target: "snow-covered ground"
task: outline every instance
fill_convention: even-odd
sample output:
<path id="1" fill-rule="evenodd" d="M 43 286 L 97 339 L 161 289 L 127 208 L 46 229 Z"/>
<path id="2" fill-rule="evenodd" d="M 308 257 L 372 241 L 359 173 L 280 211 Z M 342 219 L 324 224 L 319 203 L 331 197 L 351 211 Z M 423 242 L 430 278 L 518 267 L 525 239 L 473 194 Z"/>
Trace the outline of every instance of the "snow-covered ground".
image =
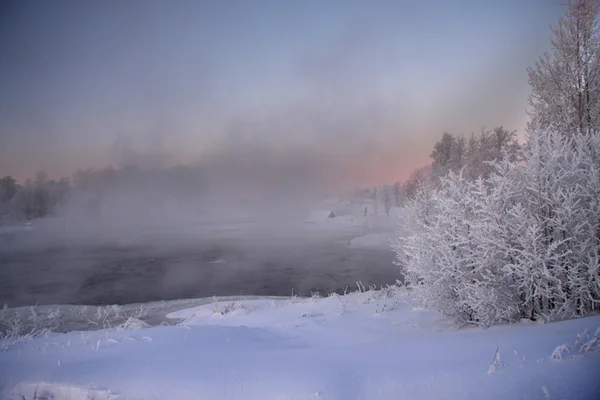
<path id="1" fill-rule="evenodd" d="M 368 290 L 322 298 L 276 298 L 238 297 L 157 302 L 116 307 L 49 306 L 0 310 L 0 324 L 20 324 L 21 334 L 43 325 L 53 328 L 53 333 L 0 340 L 0 400 L 86 399 L 378 399 L 600 399 L 600 316 L 548 324 L 527 323 L 485 329 L 458 326 L 437 314 L 413 306 L 410 295 L 395 287 L 378 291 Z M 403 209 L 392 208 L 390 215 L 364 215 L 364 205 L 330 201 L 328 205 L 336 216 L 310 225 L 301 221 L 291 229 L 287 221 L 267 225 L 254 222 L 191 226 L 176 232 L 171 242 L 162 230 L 156 243 L 179 243 L 172 251 L 180 255 L 182 237 L 197 247 L 199 239 L 206 237 L 223 245 L 225 239 L 242 237 L 246 246 L 264 242 L 286 254 L 281 265 L 289 269 L 292 254 L 315 254 L 312 242 L 322 244 L 329 270 L 304 268 L 302 276 L 319 277 L 318 273 L 332 273 L 339 282 L 344 274 L 331 266 L 335 260 L 347 268 L 364 261 L 351 258 L 341 248 L 368 253 L 371 267 L 376 250 L 389 249 L 405 217 Z M 233 269 L 237 262 L 250 265 L 254 252 L 245 251 L 241 261 L 230 257 L 230 252 L 212 252 L 197 257 L 203 264 L 226 271 L 237 281 L 248 281 L 243 269 Z M 171 267 L 151 289 L 158 294 L 165 283 L 196 285 L 197 269 Z M 272 280 L 276 271 L 264 270 L 265 276 Z M 298 287 L 300 276 L 293 276 L 293 287 Z M 273 249 L 263 244 L 257 254 Z M 310 266 L 310 261 L 300 257 L 297 262 Z M 249 272 L 256 274 L 263 270 L 250 268 Z"/>
<path id="2" fill-rule="evenodd" d="M 136 329 L 114 329 L 63 334 L 50 334 L 16 342 L 5 341 L 0 356 L 0 391 L 2 399 L 289 399 L 580 399 L 600 398 L 600 354 L 593 337 L 600 325 L 600 316 L 548 324 L 523 324 L 486 329 L 457 327 L 450 321 L 428 311 L 413 307 L 410 296 L 392 288 L 324 298 L 259 299 L 242 301 L 223 301 L 172 312 L 168 315 L 178 325 Z M 590 352 L 581 351 L 583 342 L 590 343 Z"/>

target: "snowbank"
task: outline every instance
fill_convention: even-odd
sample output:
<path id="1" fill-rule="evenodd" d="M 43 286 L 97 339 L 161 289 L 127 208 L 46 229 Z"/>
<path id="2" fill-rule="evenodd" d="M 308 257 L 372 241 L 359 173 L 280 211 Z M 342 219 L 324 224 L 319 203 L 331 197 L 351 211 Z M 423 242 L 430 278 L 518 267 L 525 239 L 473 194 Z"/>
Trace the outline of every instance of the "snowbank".
<path id="1" fill-rule="evenodd" d="M 600 325 L 600 316 L 544 325 L 528 324 L 488 329 L 458 329 L 450 322 L 431 312 L 415 308 L 407 296 L 387 296 L 385 292 L 375 291 L 317 299 L 259 300 L 208 304 L 168 314 L 180 325 L 64 334 L 51 334 L 31 340 L 7 344 L 0 354 L 0 399 L 40 398 L 69 399 L 317 399 L 337 400 L 360 399 L 507 399 L 520 398 L 543 399 L 546 391 L 551 398 L 588 399 L 600 397 L 597 373 L 600 368 L 600 354 L 596 352 L 580 353 L 576 340 L 589 339 Z M 562 357 L 550 357 L 557 346 L 568 345 L 569 353 L 559 352 Z"/>

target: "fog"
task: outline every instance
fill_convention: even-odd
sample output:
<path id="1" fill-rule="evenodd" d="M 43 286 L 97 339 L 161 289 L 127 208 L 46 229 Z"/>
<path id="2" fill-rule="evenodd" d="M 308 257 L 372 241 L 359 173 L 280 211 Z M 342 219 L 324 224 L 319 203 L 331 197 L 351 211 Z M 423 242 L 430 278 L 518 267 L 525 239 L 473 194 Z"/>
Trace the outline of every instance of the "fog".
<path id="1" fill-rule="evenodd" d="M 26 189 L 10 211 L 32 219 L 30 226 L 12 219 L 0 227 L 0 300 L 10 305 L 42 303 L 111 303 L 232 294 L 281 295 L 341 291 L 361 280 L 365 285 L 394 283 L 400 276 L 387 241 L 369 249 L 350 246 L 351 239 L 368 234 L 393 234 L 398 221 L 376 214 L 371 198 L 348 198 L 353 187 L 373 187 L 406 179 L 414 169 L 428 164 L 431 148 L 445 130 L 458 135 L 501 125 L 522 131 L 526 123 L 527 68 L 547 47 L 547 27 L 560 10 L 556 1 L 485 3 L 465 0 L 460 8 L 443 2 L 383 2 L 373 5 L 360 1 L 283 3 L 266 1 L 260 6 L 245 2 L 97 2 L 5 2 L 0 7 L 0 174 L 15 176 Z M 313 208 L 334 211 L 335 219 L 310 224 L 305 221 Z M 53 199 L 51 212 L 35 210 L 44 193 Z M 69 176 L 70 190 L 52 180 Z M 25 182 L 43 170 L 48 178 Z"/>
<path id="2" fill-rule="evenodd" d="M 168 166 L 168 158 L 159 153 L 143 153 L 120 144 L 118 167 L 93 170 L 82 170 L 74 174 L 68 196 L 56 209 L 55 215 L 33 220 L 25 226 L 16 221 L 0 234 L 0 301 L 12 306 L 36 304 L 119 304 L 219 295 L 292 295 L 309 296 L 313 293 L 341 292 L 361 280 L 365 285 L 394 283 L 399 276 L 397 267 L 392 264 L 393 254 L 387 242 L 378 248 L 354 248 L 349 244 L 352 238 L 371 232 L 390 231 L 392 224 L 385 216 L 382 221 L 361 219 L 365 204 L 372 210 L 369 199 L 356 199 L 352 202 L 340 195 L 342 191 L 332 184 L 335 173 L 325 168 L 316 151 L 312 154 L 303 149 L 288 149 L 276 154 L 259 142 L 237 138 L 201 161 L 190 165 Z M 337 217 L 315 223 L 306 222 L 313 209 L 329 209 Z"/>
<path id="3" fill-rule="evenodd" d="M 376 224 L 370 227 L 353 216 L 362 214 L 363 205 L 345 202 L 325 203 L 306 167 L 280 171 L 266 158 L 249 170 L 248 161 L 240 157 L 237 168 L 222 168 L 219 162 L 193 167 L 146 169 L 131 167 L 78 174 L 67 203 L 57 216 L 34 220 L 31 226 L 12 226 L 13 230 L 0 235 L 0 301 L 11 306 L 38 304 L 119 304 L 220 295 L 310 295 L 317 291 L 324 295 L 334 291 L 341 292 L 361 281 L 366 285 L 394 283 L 399 276 L 397 267 L 392 264 L 393 254 L 385 242 L 380 248 L 354 248 L 349 244 L 353 237 L 383 230 Z M 337 217 L 316 223 L 306 222 L 311 208 L 331 207 Z M 209 173 L 213 167 L 220 173 Z M 384 231 L 391 227 L 384 222 Z"/>

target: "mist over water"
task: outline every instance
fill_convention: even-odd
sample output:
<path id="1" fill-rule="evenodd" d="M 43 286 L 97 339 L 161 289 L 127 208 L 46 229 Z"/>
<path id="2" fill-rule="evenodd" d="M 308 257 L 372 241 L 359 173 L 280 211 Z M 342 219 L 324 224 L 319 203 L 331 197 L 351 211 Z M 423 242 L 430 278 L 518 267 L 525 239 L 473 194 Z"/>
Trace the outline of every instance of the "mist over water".
<path id="1" fill-rule="evenodd" d="M 348 246 L 351 239 L 364 233 L 363 227 L 320 227 L 305 223 L 306 213 L 283 211 L 284 205 L 274 211 L 267 211 L 264 205 L 235 209 L 226 205 L 220 208 L 203 205 L 203 210 L 195 217 L 190 214 L 170 214 L 151 209 L 146 202 L 143 212 L 134 213 L 123 210 L 124 218 L 110 217 L 105 212 L 101 218 L 64 216 L 37 222 L 31 231 L 5 235 L 0 240 L 0 301 L 12 306 L 36 304 L 97 304 L 127 303 L 219 295 L 292 295 L 309 296 L 314 292 L 325 294 L 355 286 L 356 280 L 367 284 L 391 284 L 399 277 L 398 268 L 392 264 L 393 254 L 389 249 L 358 249 Z"/>
<path id="2" fill-rule="evenodd" d="M 392 284 L 399 276 L 398 268 L 392 264 L 393 254 L 387 246 L 377 249 L 351 248 L 350 239 L 374 231 L 360 221 L 364 205 L 334 197 L 327 201 L 327 178 L 319 176 L 318 163 L 311 163 L 303 153 L 292 154 L 285 160 L 274 158 L 257 148 L 246 147 L 236 150 L 229 148 L 218 157 L 193 166 L 151 168 L 130 165 L 119 169 L 81 171 L 75 175 L 68 199 L 57 215 L 32 221 L 32 226 L 12 226 L 13 230 L 0 235 L 0 302 L 13 306 L 37 304 L 120 304 L 219 295 L 292 295 L 309 296 L 313 293 L 341 292 L 361 281 L 366 285 Z M 311 210 L 329 208 L 338 217 L 318 223 L 306 223 Z"/>

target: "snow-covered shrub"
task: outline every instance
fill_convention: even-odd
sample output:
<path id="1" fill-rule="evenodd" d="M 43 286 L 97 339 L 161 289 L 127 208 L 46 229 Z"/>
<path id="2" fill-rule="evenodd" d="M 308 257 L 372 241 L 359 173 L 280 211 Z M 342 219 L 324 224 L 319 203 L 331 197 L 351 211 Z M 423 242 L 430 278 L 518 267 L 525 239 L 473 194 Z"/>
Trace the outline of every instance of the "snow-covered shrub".
<path id="1" fill-rule="evenodd" d="M 596 133 L 569 136 L 551 132 L 533 134 L 519 158 L 492 163 L 495 172 L 488 179 L 471 182 L 452 172 L 442 179 L 440 189 L 433 191 L 419 190 L 409 206 L 412 212 L 409 236 L 398 239 L 395 247 L 398 265 L 402 266 L 406 281 L 423 305 L 436 307 L 442 312 L 464 322 L 487 326 L 498 323 L 517 321 L 521 318 L 550 320 L 584 315 L 600 306 L 600 135 Z"/>

